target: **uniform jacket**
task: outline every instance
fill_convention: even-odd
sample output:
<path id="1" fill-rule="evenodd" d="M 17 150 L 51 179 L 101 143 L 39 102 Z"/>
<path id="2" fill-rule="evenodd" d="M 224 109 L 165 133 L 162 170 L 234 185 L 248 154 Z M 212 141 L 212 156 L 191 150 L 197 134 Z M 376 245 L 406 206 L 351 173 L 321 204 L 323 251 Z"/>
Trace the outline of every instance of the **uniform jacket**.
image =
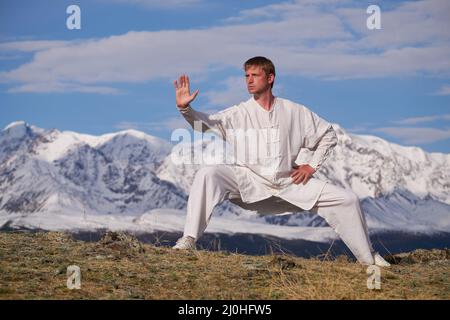
<path id="1" fill-rule="evenodd" d="M 293 183 L 290 174 L 300 151 L 304 148 L 314 151 L 312 158 L 308 164 L 317 171 L 337 143 L 337 137 L 332 125 L 304 106 L 283 98 L 275 97 L 274 103 L 270 111 L 265 109 L 252 98 L 214 114 L 208 114 L 195 110 L 190 106 L 178 109 L 194 129 L 204 132 L 210 129 L 234 147 L 235 163 L 231 166 L 236 176 L 239 187 L 241 201 L 245 203 L 252 203 L 276 196 L 305 210 L 311 209 L 314 205 L 327 182 L 312 177 L 305 185 Z"/>

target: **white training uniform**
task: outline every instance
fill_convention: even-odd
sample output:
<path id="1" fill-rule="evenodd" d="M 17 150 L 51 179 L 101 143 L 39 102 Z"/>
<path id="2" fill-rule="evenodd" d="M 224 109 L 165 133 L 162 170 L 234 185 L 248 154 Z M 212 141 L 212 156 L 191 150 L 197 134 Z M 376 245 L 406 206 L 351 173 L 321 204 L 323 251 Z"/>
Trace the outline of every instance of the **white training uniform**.
<path id="1" fill-rule="evenodd" d="M 358 197 L 351 191 L 333 185 L 313 177 L 305 184 L 294 184 L 290 176 L 299 153 L 304 147 L 315 152 L 308 164 L 317 171 L 337 143 L 337 137 L 332 125 L 304 106 L 285 99 L 276 97 L 270 110 L 263 109 L 253 98 L 211 115 L 194 110 L 191 106 L 184 108 L 177 108 L 194 129 L 201 131 L 211 130 L 233 146 L 236 159 L 232 165 L 223 164 L 203 167 L 197 172 L 190 192 L 187 209 L 187 218 L 184 234 L 198 239 L 205 230 L 215 205 L 227 199 L 246 209 L 273 214 L 291 211 L 307 210 L 319 213 L 337 233 L 359 261 L 365 264 L 373 264 L 373 250 L 368 234 L 366 222 L 360 207 Z M 196 125 L 193 121 L 200 121 L 201 126 Z"/>

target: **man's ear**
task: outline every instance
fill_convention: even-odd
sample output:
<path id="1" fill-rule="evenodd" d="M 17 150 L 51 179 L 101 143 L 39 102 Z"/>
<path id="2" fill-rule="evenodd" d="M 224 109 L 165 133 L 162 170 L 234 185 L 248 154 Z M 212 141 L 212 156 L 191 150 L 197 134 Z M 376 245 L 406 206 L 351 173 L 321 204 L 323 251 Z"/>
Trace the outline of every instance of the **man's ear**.
<path id="1" fill-rule="evenodd" d="M 270 73 L 268 76 L 268 80 L 269 84 L 272 84 L 274 82 L 274 78 L 275 78 L 274 74 Z"/>

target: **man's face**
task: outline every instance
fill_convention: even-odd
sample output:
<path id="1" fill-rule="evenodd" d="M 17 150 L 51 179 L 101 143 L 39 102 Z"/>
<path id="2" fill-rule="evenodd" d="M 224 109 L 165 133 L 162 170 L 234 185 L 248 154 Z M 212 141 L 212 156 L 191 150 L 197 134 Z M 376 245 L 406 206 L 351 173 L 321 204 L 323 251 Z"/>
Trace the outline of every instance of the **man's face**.
<path id="1" fill-rule="evenodd" d="M 257 66 L 251 66 L 246 69 L 245 74 L 247 87 L 249 94 L 260 94 L 270 89 L 271 87 L 271 83 L 273 82 L 274 78 L 273 74 L 267 75 L 261 67 Z"/>

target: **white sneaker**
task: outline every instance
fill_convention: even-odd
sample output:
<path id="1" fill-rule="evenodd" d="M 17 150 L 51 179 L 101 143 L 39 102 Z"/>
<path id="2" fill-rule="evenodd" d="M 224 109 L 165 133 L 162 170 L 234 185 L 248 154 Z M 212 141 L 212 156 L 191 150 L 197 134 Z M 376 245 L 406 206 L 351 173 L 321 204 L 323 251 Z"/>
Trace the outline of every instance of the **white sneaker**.
<path id="1" fill-rule="evenodd" d="M 382 267 L 389 267 L 392 265 L 386 261 L 379 253 L 375 253 L 374 256 L 375 265 Z"/>
<path id="2" fill-rule="evenodd" d="M 188 236 L 184 236 L 177 240 L 176 245 L 172 247 L 173 249 L 182 250 L 194 250 L 196 249 L 195 240 L 193 237 Z"/>

